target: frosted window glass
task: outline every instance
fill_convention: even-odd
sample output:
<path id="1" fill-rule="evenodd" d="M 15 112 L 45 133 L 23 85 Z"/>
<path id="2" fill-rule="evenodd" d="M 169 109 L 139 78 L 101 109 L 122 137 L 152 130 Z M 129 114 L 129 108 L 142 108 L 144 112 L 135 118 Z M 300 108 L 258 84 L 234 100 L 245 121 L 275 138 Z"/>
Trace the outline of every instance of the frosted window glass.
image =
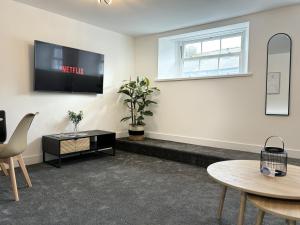
<path id="1" fill-rule="evenodd" d="M 199 43 L 193 43 L 185 45 L 184 50 L 184 52 L 185 58 L 189 58 L 196 57 L 200 55 L 201 55 L 201 42 Z"/>
<path id="2" fill-rule="evenodd" d="M 201 71 L 212 70 L 217 70 L 218 68 L 218 58 L 209 58 L 207 59 L 202 59 L 200 62 L 200 69 Z"/>
<path id="3" fill-rule="evenodd" d="M 199 69 L 199 60 L 187 60 L 189 61 L 185 61 L 183 67 L 184 74 L 185 73 L 198 71 Z"/>
<path id="4" fill-rule="evenodd" d="M 239 67 L 240 59 L 239 61 L 239 56 L 225 56 L 227 57 L 222 57 L 220 58 L 220 62 L 219 69 L 237 68 Z"/>
<path id="5" fill-rule="evenodd" d="M 202 49 L 203 53 L 208 53 L 213 54 L 211 53 L 219 52 L 220 50 L 220 40 L 212 40 L 210 41 L 204 41 L 202 44 Z"/>

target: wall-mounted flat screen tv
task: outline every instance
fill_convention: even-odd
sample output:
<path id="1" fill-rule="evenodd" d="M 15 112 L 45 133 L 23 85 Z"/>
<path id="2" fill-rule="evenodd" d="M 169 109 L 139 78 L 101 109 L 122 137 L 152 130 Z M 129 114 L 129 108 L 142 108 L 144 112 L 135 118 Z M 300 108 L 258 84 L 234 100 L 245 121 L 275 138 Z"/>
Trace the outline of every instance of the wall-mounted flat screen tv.
<path id="1" fill-rule="evenodd" d="M 96 93 L 103 94 L 104 62 L 104 55 L 87 51 L 66 47 L 59 45 L 39 41 L 35 41 L 34 47 L 35 49 L 35 61 L 34 70 L 35 68 L 34 90 L 39 91 L 73 92 L 92 93 Z"/>

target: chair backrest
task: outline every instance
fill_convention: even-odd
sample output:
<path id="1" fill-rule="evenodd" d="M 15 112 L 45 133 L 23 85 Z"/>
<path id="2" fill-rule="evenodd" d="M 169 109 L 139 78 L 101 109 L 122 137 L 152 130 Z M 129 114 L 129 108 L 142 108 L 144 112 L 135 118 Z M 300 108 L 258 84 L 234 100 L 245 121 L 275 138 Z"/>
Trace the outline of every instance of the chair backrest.
<path id="1" fill-rule="evenodd" d="M 35 114 L 30 113 L 30 114 L 25 115 L 21 121 L 19 123 L 9 141 L 7 147 L 7 151 L 11 151 L 8 153 L 11 155 L 16 155 L 20 154 L 26 149 L 27 145 L 27 137 L 28 131 L 33 120 L 37 113 Z"/>
<path id="2" fill-rule="evenodd" d="M 0 111 L 0 143 L 4 143 L 5 142 L 7 137 L 6 124 L 6 120 L 5 111 L 1 110 Z"/>

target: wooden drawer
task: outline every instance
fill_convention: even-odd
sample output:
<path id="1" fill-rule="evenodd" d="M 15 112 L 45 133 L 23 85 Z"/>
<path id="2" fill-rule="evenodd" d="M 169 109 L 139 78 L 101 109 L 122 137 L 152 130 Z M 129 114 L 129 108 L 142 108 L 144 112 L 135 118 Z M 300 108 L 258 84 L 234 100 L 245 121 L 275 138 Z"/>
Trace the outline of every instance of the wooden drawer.
<path id="1" fill-rule="evenodd" d="M 82 139 L 77 139 L 75 142 L 75 147 L 76 151 L 80 151 L 89 150 L 90 148 L 90 138 L 80 138 Z"/>
<path id="2" fill-rule="evenodd" d="M 80 151 L 89 150 L 90 148 L 90 138 L 82 138 L 75 140 L 71 140 L 61 141 L 60 144 L 60 154 L 67 154 L 76 152 Z"/>
<path id="3" fill-rule="evenodd" d="M 60 144 L 60 154 L 66 154 L 74 152 L 76 152 L 75 144 L 75 140 L 67 140 L 65 141 L 61 141 Z"/>

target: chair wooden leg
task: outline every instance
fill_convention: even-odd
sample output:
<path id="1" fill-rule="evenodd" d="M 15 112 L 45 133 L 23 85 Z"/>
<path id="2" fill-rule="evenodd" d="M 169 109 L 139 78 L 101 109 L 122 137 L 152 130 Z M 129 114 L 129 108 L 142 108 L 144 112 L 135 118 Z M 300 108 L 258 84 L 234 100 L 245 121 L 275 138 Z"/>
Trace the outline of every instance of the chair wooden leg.
<path id="1" fill-rule="evenodd" d="M 1 170 L 2 170 L 6 177 L 7 175 L 8 177 L 8 172 L 6 168 L 4 163 L 0 163 Z"/>
<path id="2" fill-rule="evenodd" d="M 14 162 L 12 157 L 10 157 L 9 160 L 9 169 L 11 181 L 12 188 L 15 200 L 15 201 L 19 201 L 19 199 L 17 185 L 16 179 L 14 166 Z"/>
<path id="3" fill-rule="evenodd" d="M 220 199 L 219 206 L 217 214 L 218 219 L 221 219 L 222 217 L 223 208 L 226 195 L 227 189 L 226 185 L 225 187 L 224 185 L 222 188 L 221 198 Z"/>
<path id="4" fill-rule="evenodd" d="M 256 221 L 255 225 L 262 225 L 265 213 L 264 211 L 260 210 L 259 210 L 256 220 Z"/>
<path id="5" fill-rule="evenodd" d="M 27 169 L 23 159 L 22 155 L 18 155 L 17 158 L 17 160 L 24 176 L 28 187 L 32 187 L 32 185 Z"/>

